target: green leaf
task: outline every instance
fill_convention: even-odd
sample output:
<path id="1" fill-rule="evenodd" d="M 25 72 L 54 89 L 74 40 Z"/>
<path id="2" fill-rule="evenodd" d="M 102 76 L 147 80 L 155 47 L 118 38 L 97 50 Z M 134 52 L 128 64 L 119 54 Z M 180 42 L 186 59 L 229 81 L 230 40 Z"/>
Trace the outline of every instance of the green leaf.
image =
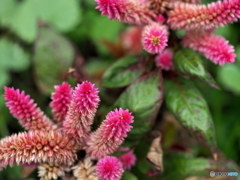
<path id="1" fill-rule="evenodd" d="M 171 153 L 164 156 L 164 163 L 165 161 L 164 168 L 164 173 L 160 176 L 165 180 L 181 180 L 186 178 L 190 176 L 208 176 L 209 178 L 209 171 L 206 171 L 210 168 L 212 168 L 209 160 L 204 158 L 196 158 L 189 154 L 180 153 L 174 152 L 176 153 Z"/>
<path id="2" fill-rule="evenodd" d="M 216 144 L 214 127 L 212 119 L 208 109 L 207 103 L 200 93 L 193 84 L 188 81 L 181 79 L 176 79 L 173 81 L 169 80 L 165 82 L 165 91 L 164 89 L 166 101 L 167 106 L 177 118 L 180 123 L 203 145 L 209 149 L 210 149 L 212 153 L 216 153 Z"/>
<path id="3" fill-rule="evenodd" d="M 218 72 L 218 78 L 221 84 L 227 89 L 233 92 L 238 95 L 240 95 L 240 68 L 237 68 L 239 67 L 235 65 L 237 64 L 226 64 L 226 65 L 219 67 Z"/>
<path id="4" fill-rule="evenodd" d="M 30 1 L 24 1 L 21 3 L 16 4 L 18 5 L 14 5 L 14 3 L 10 6 L 8 12 L 2 19 L 2 24 L 7 27 L 8 27 L 19 36 L 19 37 L 28 42 L 33 42 L 35 39 L 37 35 L 37 15 L 33 8 L 32 3 L 31 5 Z"/>
<path id="5" fill-rule="evenodd" d="M 150 129 L 155 119 L 159 109 L 162 103 L 163 93 L 163 83 L 162 76 L 160 71 L 154 71 L 140 78 L 134 82 L 120 95 L 119 99 L 115 102 L 114 107 L 120 107 L 124 109 L 129 109 L 133 113 L 134 119 L 133 127 L 125 141 L 137 141 L 147 133 Z"/>
<path id="6" fill-rule="evenodd" d="M 80 20 L 81 18 L 80 13 L 81 11 L 80 6 L 77 0 L 58 0 L 57 2 L 54 0 L 34 0 L 35 10 L 37 11 L 41 19 L 42 19 L 46 22 L 49 23 L 59 30 L 65 32 L 70 30 L 75 27 Z M 34 1 L 33 0 L 29 0 L 32 1 Z"/>
<path id="7" fill-rule="evenodd" d="M 24 51 L 17 43 L 14 43 L 6 39 L 0 39 L 0 70 L 3 71 L 3 70 L 6 71 L 6 69 L 15 70 L 15 71 L 22 70 L 26 69 L 29 65 L 30 61 L 29 60 L 29 54 Z"/>
<path id="8" fill-rule="evenodd" d="M 116 42 L 118 39 L 120 30 L 125 26 L 121 23 L 117 21 L 111 21 L 105 16 L 100 16 L 98 12 L 97 14 L 96 11 L 95 11 L 90 14 L 89 12 L 89 15 L 91 15 L 90 20 L 89 18 L 90 27 L 88 32 L 92 40 L 96 45 L 98 48 L 99 52 L 104 53 L 108 53 L 108 52 L 107 48 L 103 45 L 102 41 L 105 40 L 112 42 Z"/>
<path id="9" fill-rule="evenodd" d="M 16 8 L 16 4 L 17 4 L 15 0 L 0 0 L 0 5 L 1 3 L 0 10 L 0 23 L 3 21 L 1 20 L 7 17 L 7 16 L 11 15 L 11 14 L 14 10 Z"/>
<path id="10" fill-rule="evenodd" d="M 219 89 L 219 88 L 215 81 L 212 77 L 207 71 L 204 66 L 200 56 L 198 53 L 190 49 L 185 48 L 180 50 L 179 50 L 175 53 L 174 58 L 174 63 L 176 70 L 185 75 L 189 75 L 194 77 L 203 82 L 211 86 L 212 87 Z"/>
<path id="11" fill-rule="evenodd" d="M 137 58 L 133 56 L 127 56 L 125 57 L 120 59 L 107 69 L 108 70 L 104 73 L 103 78 L 102 85 L 108 87 L 121 87 L 125 86 L 129 84 L 135 80 L 143 74 L 144 70 L 144 66 L 142 61 L 138 63 L 138 58 Z"/>
<path id="12" fill-rule="evenodd" d="M 71 67 L 74 59 L 74 50 L 72 46 L 69 41 L 59 34 L 52 30 L 47 28 L 42 28 L 39 33 L 39 37 L 36 42 L 35 47 L 35 52 L 33 57 L 36 80 L 37 85 L 43 93 L 50 94 L 54 90 L 52 86 L 59 84 L 63 81 L 65 74 L 68 68 Z"/>
<path id="13" fill-rule="evenodd" d="M 138 178 L 130 172 L 128 171 L 124 171 L 124 173 L 121 179 L 122 180 L 138 180 Z"/>

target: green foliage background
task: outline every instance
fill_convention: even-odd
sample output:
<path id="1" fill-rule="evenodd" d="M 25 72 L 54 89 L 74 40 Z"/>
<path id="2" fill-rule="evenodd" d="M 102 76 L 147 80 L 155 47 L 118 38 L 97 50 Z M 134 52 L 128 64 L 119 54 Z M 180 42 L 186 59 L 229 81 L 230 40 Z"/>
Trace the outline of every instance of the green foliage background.
<path id="1" fill-rule="evenodd" d="M 116 59 L 109 51 L 109 49 L 104 45 L 103 41 L 107 41 L 113 43 L 117 41 L 121 31 L 126 29 L 127 25 L 115 21 L 111 21 L 105 16 L 101 16 L 99 11 L 95 9 L 96 3 L 92 0 L 49 0 L 0 0 L 0 112 L 0 136 L 1 138 L 23 130 L 18 123 L 9 113 L 8 109 L 5 107 L 3 97 L 3 86 L 11 86 L 23 90 L 32 97 L 45 112 L 51 116 L 49 107 L 48 106 L 50 94 L 53 90 L 53 86 L 63 81 L 67 81 L 74 84 L 82 79 L 82 72 L 86 72 L 90 76 L 92 81 L 98 84 L 102 74 Z M 217 34 L 224 36 L 235 47 L 237 56 L 235 63 L 222 66 L 218 66 L 213 64 L 207 60 L 204 60 L 204 65 L 212 75 L 221 89 L 215 89 L 203 83 L 195 82 L 205 99 L 212 115 L 216 132 L 217 145 L 226 157 L 239 165 L 240 159 L 240 48 L 240 23 L 239 22 L 217 29 Z M 171 162 L 166 164 L 166 174 L 165 179 L 174 179 L 197 174 L 191 174 L 192 171 L 196 171 L 193 166 L 200 163 L 198 171 L 208 168 L 208 161 L 200 159 L 194 159 L 177 154 L 165 160 Z M 114 82 L 122 82 L 121 86 L 127 85 L 131 82 L 139 77 L 144 72 L 128 70 L 128 74 L 120 74 L 126 63 L 122 64 L 118 61 L 120 69 L 115 69 L 112 67 L 108 70 L 112 76 L 107 80 L 102 81 L 103 85 L 114 87 Z M 101 86 L 101 96 L 102 102 L 99 111 L 99 119 L 101 120 L 113 105 L 116 98 L 107 95 L 109 90 Z M 15 166 L 11 168 L 9 167 L 0 173 L 0 179 L 9 180 L 23 179 L 22 167 Z M 145 161 L 141 161 L 133 170 L 134 174 L 146 173 L 149 166 Z M 135 150 L 138 157 L 142 157 L 147 146 L 143 143 L 140 143 L 139 147 Z M 205 149 L 197 146 L 194 149 L 197 156 L 203 155 L 207 154 Z M 124 175 L 124 179 L 137 179 L 132 173 L 128 172 Z M 140 113 L 150 107 L 136 107 L 139 112 L 139 116 L 145 116 Z M 186 176 L 177 176 L 181 172 L 181 168 L 186 168 Z M 68 67 L 74 67 L 77 71 L 73 73 L 67 73 Z M 36 179 L 36 172 L 33 172 L 27 180 Z M 125 106 L 125 102 L 117 101 L 115 105 Z M 167 167 L 175 169 L 175 174 L 169 175 L 171 173 Z M 128 61 L 129 66 L 136 61 L 132 59 Z M 166 142 L 171 141 L 172 136 L 165 136 L 169 138 Z M 150 80 L 149 87 L 154 86 Z M 214 86 L 215 82 L 209 82 L 209 84 Z M 131 133 L 142 133 L 135 130 Z M 131 79 L 124 80 L 128 75 Z M 137 88 L 144 88 L 139 85 L 138 83 Z M 146 100 L 146 104 L 152 100 Z M 134 104 L 130 106 L 135 109 Z M 128 96 L 127 93 L 122 96 Z M 105 76 L 109 76 L 106 72 Z M 203 81 L 205 77 L 201 77 Z M 180 161 L 183 165 L 179 165 Z M 122 91 L 118 89 L 115 91 Z"/>

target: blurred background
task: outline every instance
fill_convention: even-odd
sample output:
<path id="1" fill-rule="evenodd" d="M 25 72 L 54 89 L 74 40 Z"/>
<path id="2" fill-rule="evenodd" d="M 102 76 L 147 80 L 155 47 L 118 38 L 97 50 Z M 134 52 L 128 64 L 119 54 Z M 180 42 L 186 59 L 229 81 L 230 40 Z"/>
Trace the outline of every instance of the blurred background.
<path id="1" fill-rule="evenodd" d="M 50 101 L 50 95 L 54 89 L 54 85 L 60 84 L 62 81 L 66 81 L 74 85 L 78 82 L 87 79 L 99 85 L 104 71 L 114 62 L 119 58 L 127 54 L 138 54 L 142 53 L 141 46 L 139 46 L 140 34 L 141 30 L 137 27 L 133 27 L 114 21 L 108 20 L 107 16 L 101 16 L 99 11 L 95 9 L 96 3 L 92 0 L 6 0 L 0 0 L 0 137 L 2 138 L 24 130 L 12 116 L 6 107 L 3 95 L 3 86 L 9 86 L 23 90 L 32 97 L 45 113 L 51 116 L 51 111 L 48 106 Z M 218 146 L 224 155 L 239 165 L 240 159 L 240 44 L 240 22 L 238 22 L 216 30 L 217 34 L 225 37 L 235 48 L 237 56 L 235 63 L 222 66 L 215 65 L 206 59 L 205 65 L 216 80 L 221 89 L 219 90 L 210 87 L 202 83 L 196 83 L 208 103 L 214 121 Z M 0 173 L 0 179 L 8 180 L 29 179 L 36 179 L 36 172 L 30 173 L 30 171 L 18 166 L 9 167 Z M 106 111 L 115 99 L 108 96 L 108 89 L 101 87 L 101 102 L 98 114 L 100 119 L 104 116 Z M 172 131 L 179 131 L 169 126 L 164 126 L 162 131 L 166 134 L 164 146 L 168 147 L 172 140 L 175 136 L 171 135 Z M 128 42 L 130 35 L 134 42 Z M 31 174 L 29 178 L 24 178 L 27 174 Z M 163 118 L 164 111 L 158 118 Z M 112 92 L 114 97 L 114 92 L 118 95 L 118 90 Z M 202 3 L 208 3 L 212 1 L 205 1 Z M 205 151 L 201 149 L 196 151 Z"/>

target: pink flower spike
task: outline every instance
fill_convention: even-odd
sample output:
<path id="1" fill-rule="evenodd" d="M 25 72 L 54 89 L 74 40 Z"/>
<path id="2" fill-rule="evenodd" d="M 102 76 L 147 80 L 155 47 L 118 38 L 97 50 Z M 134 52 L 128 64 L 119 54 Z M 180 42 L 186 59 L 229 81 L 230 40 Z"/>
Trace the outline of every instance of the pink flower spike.
<path id="1" fill-rule="evenodd" d="M 163 50 L 163 52 L 157 55 L 155 59 L 156 65 L 156 66 L 161 68 L 162 69 L 167 71 L 171 69 L 173 66 L 172 60 L 173 56 L 173 53 L 171 49 L 167 49 Z"/>
<path id="2" fill-rule="evenodd" d="M 111 156 L 107 156 L 102 159 L 99 160 L 97 164 L 97 168 L 96 169 L 98 177 L 102 180 L 120 180 L 124 171 L 123 172 L 122 163 L 115 157 Z"/>
<path id="3" fill-rule="evenodd" d="M 117 20 L 121 22 L 125 22 L 131 24 L 146 24 L 152 21 L 152 18 L 156 17 L 155 16 L 155 14 L 148 9 L 147 5 L 148 4 L 143 2 L 145 1 L 135 0 L 94 0 L 96 1 L 98 6 L 95 8 L 100 10 L 102 15 L 108 15 L 109 19 L 113 19 Z"/>
<path id="4" fill-rule="evenodd" d="M 213 62 L 220 65 L 224 65 L 226 63 L 233 63 L 235 60 L 236 55 L 235 55 L 233 46 L 229 45 L 227 40 L 220 36 L 217 36 L 210 32 L 198 31 L 192 31 L 187 33 L 185 37 L 183 37 L 183 42 L 184 46 L 192 49 L 197 51 L 201 53 L 207 58 Z"/>
<path id="5" fill-rule="evenodd" d="M 25 129 L 30 130 L 53 130 L 57 128 L 57 126 L 41 111 L 30 97 L 29 95 L 25 95 L 24 91 L 20 92 L 20 90 L 16 90 L 13 88 L 4 87 L 5 93 L 4 97 L 7 102 L 6 101 L 6 106 L 10 109 L 10 113 L 16 118 L 18 119 L 20 123 Z"/>
<path id="6" fill-rule="evenodd" d="M 26 132 L 13 135 L 5 138 L 0 141 L 0 170 L 4 168 L 8 165 L 13 166 L 14 163 L 21 164 L 44 163 L 64 164 L 71 165 L 76 159 L 76 144 L 73 140 L 69 140 L 68 137 L 64 136 L 59 132 L 49 131 L 31 131 L 26 133 Z"/>
<path id="7" fill-rule="evenodd" d="M 54 116 L 54 120 L 55 120 L 59 122 L 63 121 L 65 119 L 71 100 L 72 93 L 72 89 L 71 87 L 68 83 L 64 82 L 60 85 L 56 86 L 55 87 L 56 92 L 52 93 L 51 97 L 52 101 L 50 104 L 51 109 L 52 107 L 52 112 Z"/>
<path id="8" fill-rule="evenodd" d="M 136 157 L 133 152 L 133 150 L 130 151 L 118 157 L 121 162 L 122 162 L 123 168 L 123 169 L 128 170 L 130 170 L 132 166 L 134 166 L 136 162 Z"/>
<path id="9" fill-rule="evenodd" d="M 142 34 L 142 44 L 144 49 L 148 52 L 154 54 L 161 53 L 163 49 L 167 46 L 168 36 L 168 30 L 166 26 L 155 23 L 153 23 L 144 27 Z"/>
<path id="10" fill-rule="evenodd" d="M 86 152 L 90 155 L 92 159 L 99 159 L 112 153 L 117 150 L 117 148 L 121 145 L 128 133 L 132 127 L 128 124 L 133 123 L 133 117 L 129 111 L 130 110 L 124 110 L 120 108 L 119 110 L 117 109 L 114 111 L 109 112 L 106 118 L 95 132 L 90 135 L 90 139 L 87 143 L 87 147 Z"/>
<path id="11" fill-rule="evenodd" d="M 183 29 L 187 30 L 198 29 L 210 29 L 220 27 L 236 21 L 240 18 L 240 1 L 238 0 L 226 0 L 220 1 L 220 0 L 207 5 L 201 5 L 184 3 L 180 2 L 173 2 L 171 6 L 172 11 L 169 11 L 168 16 L 168 22 L 171 28 L 174 29 Z"/>
<path id="12" fill-rule="evenodd" d="M 70 107 L 67 114 L 66 119 L 63 123 L 63 129 L 65 133 L 69 135 L 69 137 L 71 137 L 75 138 L 78 143 L 82 143 L 87 137 L 90 130 L 93 122 L 94 116 L 97 110 L 98 104 L 100 100 L 98 94 L 99 90 L 93 86 L 95 85 L 87 81 L 85 81 L 81 84 L 78 84 L 73 93 L 72 101 L 71 102 Z"/>

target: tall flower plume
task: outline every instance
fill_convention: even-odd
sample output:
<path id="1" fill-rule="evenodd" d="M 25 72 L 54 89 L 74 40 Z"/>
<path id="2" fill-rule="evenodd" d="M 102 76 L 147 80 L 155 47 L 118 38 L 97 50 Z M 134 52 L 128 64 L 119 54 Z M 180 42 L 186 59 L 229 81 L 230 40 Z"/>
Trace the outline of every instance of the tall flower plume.
<path id="1" fill-rule="evenodd" d="M 197 51 L 201 53 L 207 58 L 211 60 L 213 62 L 217 64 L 223 65 L 226 63 L 233 63 L 235 60 L 236 55 L 235 55 L 233 46 L 229 45 L 228 42 L 223 37 L 214 35 L 212 32 L 200 31 L 189 31 L 183 39 L 183 43 L 185 47 L 188 47 Z"/>
<path id="2" fill-rule="evenodd" d="M 75 138 L 75 139 L 78 143 L 82 143 L 87 136 L 89 131 L 90 131 L 97 108 L 100 100 L 98 94 L 99 90 L 93 86 L 95 85 L 87 81 L 85 81 L 81 84 L 77 85 L 73 93 L 73 95 L 69 110 L 67 114 L 66 119 L 63 123 L 63 129 L 65 133 L 71 137 Z"/>
<path id="3" fill-rule="evenodd" d="M 25 129 L 30 130 L 52 130 L 57 128 L 57 126 L 41 111 L 30 97 L 29 95 L 25 95 L 24 91 L 20 92 L 20 90 L 16 90 L 13 88 L 4 87 L 5 93 L 4 97 L 5 97 L 7 107 L 9 107 L 11 113 L 14 117 L 18 119 L 20 123 Z"/>
<path id="4" fill-rule="evenodd" d="M 50 132 L 44 131 L 31 131 L 26 133 L 26 132 L 13 135 L 5 138 L 0 141 L 0 170 L 8 165 L 12 166 L 15 162 L 17 164 L 44 163 L 66 164 L 68 165 L 73 163 L 76 158 L 76 146 L 74 141 L 63 135 L 59 132 L 49 131 Z"/>
<path id="5" fill-rule="evenodd" d="M 71 103 L 72 90 L 71 86 L 68 83 L 64 82 L 60 85 L 55 86 L 55 88 L 56 92 L 52 93 L 51 97 L 52 99 L 52 103 L 51 101 L 50 106 L 52 109 L 52 113 L 54 116 L 54 120 L 58 121 L 59 122 L 63 121 L 65 118 L 69 107 L 70 101 Z"/>
<path id="6" fill-rule="evenodd" d="M 115 157 L 111 156 L 108 156 L 103 158 L 98 161 L 96 170 L 98 175 L 99 176 L 101 180 L 120 180 L 123 172 L 122 163 Z"/>
<path id="7" fill-rule="evenodd" d="M 145 26 L 142 33 L 142 44 L 144 49 L 148 52 L 154 54 L 161 53 L 163 49 L 167 46 L 168 36 L 168 30 L 166 26 L 165 25 L 161 25 L 157 23 L 152 23 L 152 24 Z"/>
<path id="8" fill-rule="evenodd" d="M 147 4 L 142 2 L 144 1 L 130 0 L 95 0 L 97 4 L 99 5 L 95 8 L 100 10 L 103 16 L 104 15 L 108 15 L 109 19 L 115 19 L 119 21 L 128 23 L 133 24 L 146 24 L 152 21 L 152 20 L 155 16 L 153 12 L 149 11 L 147 6 L 145 5 Z"/>
<path id="9" fill-rule="evenodd" d="M 119 110 L 117 109 L 114 111 L 109 112 L 109 113 L 98 129 L 90 135 L 90 138 L 86 145 L 88 146 L 86 150 L 89 155 L 94 159 L 99 159 L 112 153 L 117 150 L 117 149 L 121 144 L 124 140 L 128 133 L 132 127 L 132 126 L 128 125 L 133 122 L 133 116 L 131 116 L 131 114 L 128 110 L 124 110 L 120 108 Z"/>
<path id="10" fill-rule="evenodd" d="M 240 1 L 238 0 L 222 0 L 224 1 L 220 1 L 214 2 L 208 5 L 200 5 L 184 3 L 180 2 L 176 2 L 172 4 L 172 10 L 168 12 L 169 20 L 168 18 L 168 23 L 172 29 L 184 29 L 188 30 L 197 29 L 210 29 L 220 27 L 236 21 L 240 18 Z"/>

